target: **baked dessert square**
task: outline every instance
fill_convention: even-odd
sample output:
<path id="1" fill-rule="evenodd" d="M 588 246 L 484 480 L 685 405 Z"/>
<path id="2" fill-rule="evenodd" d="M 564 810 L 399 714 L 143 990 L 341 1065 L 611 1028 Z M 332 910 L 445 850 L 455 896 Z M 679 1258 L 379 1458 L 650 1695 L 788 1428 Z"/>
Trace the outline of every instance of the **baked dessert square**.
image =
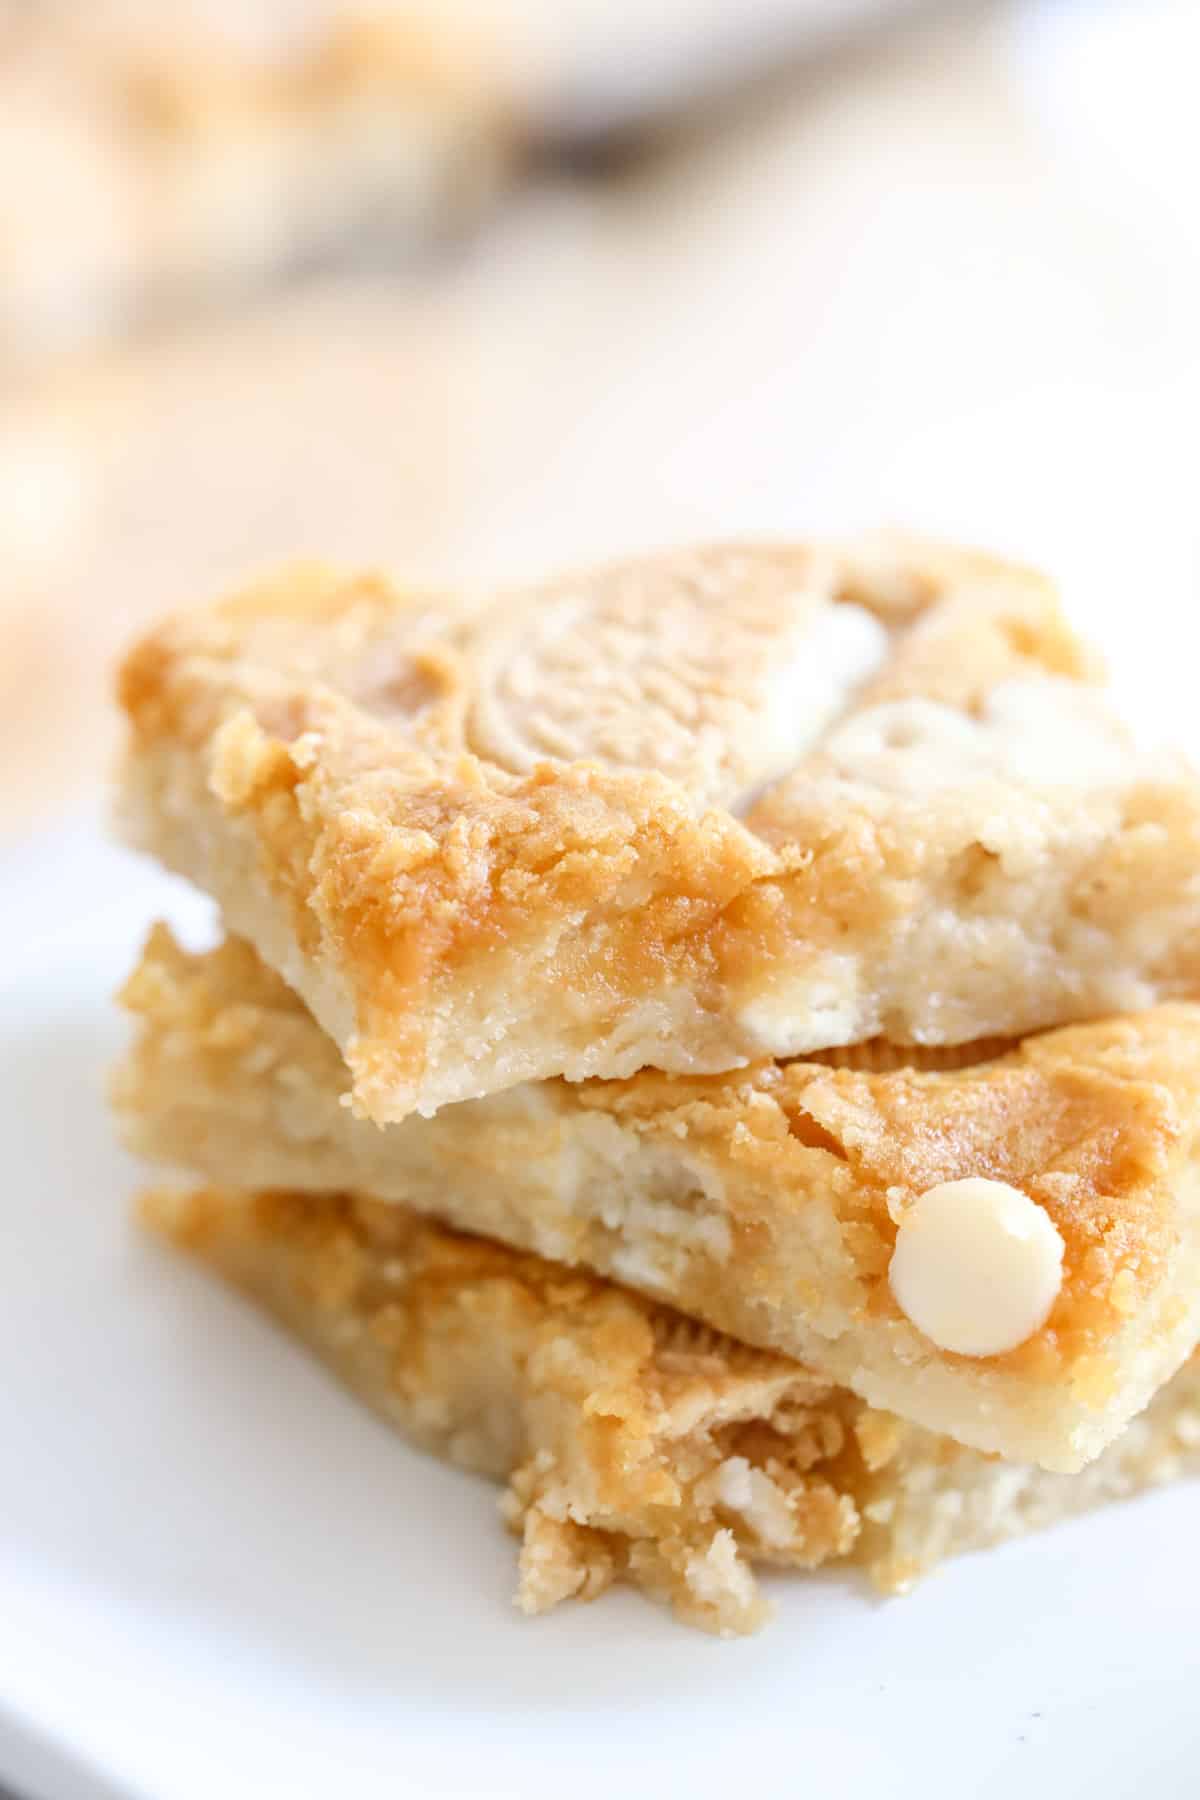
<path id="1" fill-rule="evenodd" d="M 158 927 L 121 999 L 137 1018 L 136 1040 L 114 1079 L 113 1099 L 132 1149 L 224 1187 L 357 1192 L 623 1283 L 748 1343 L 782 1352 L 873 1404 L 984 1451 L 1071 1471 L 1099 1453 L 1192 1352 L 1200 1333 L 1200 1006 L 1177 1004 L 1029 1038 L 917 1056 L 881 1044 L 719 1076 L 682 1078 L 646 1070 L 624 1082 L 537 1082 L 380 1129 L 345 1106 L 352 1080 L 336 1048 L 290 989 L 241 941 L 190 954 Z"/>
<path id="2" fill-rule="evenodd" d="M 400 1208 L 344 1198 L 210 1191 L 146 1196 L 144 1221 L 260 1302 L 320 1355 L 348 1385 L 410 1440 L 450 1461 L 503 1482 L 502 1516 L 521 1539 L 518 1605 L 537 1614 L 572 1596 L 591 1600 L 619 1577 L 666 1601 L 688 1622 L 726 1634 L 754 1629 L 768 1610 L 753 1570 L 862 1565 L 884 1591 L 900 1591 L 948 1555 L 993 1543 L 1200 1468 L 1200 1364 L 1190 1362 L 1102 1456 L 1080 1475 L 1056 1475 L 990 1458 L 888 1416 L 780 1356 L 747 1348 L 607 1283 L 450 1232 Z"/>
<path id="3" fill-rule="evenodd" d="M 227 920 L 297 990 L 348 1061 L 354 1108 L 381 1123 L 549 1077 L 621 1079 L 644 1067 L 705 1074 L 881 1037 L 899 1045 L 953 1045 L 1126 1011 L 1197 991 L 1200 969 L 1200 787 L 1185 765 L 1136 751 L 1096 685 L 1094 660 L 1066 626 L 1051 587 L 1034 575 L 967 552 L 885 539 L 852 546 L 723 546 L 655 556 L 508 595 L 402 593 L 379 578 L 302 567 L 219 605 L 168 620 L 130 654 L 119 683 L 131 730 L 119 812 L 125 836 L 215 896 Z"/>
<path id="4" fill-rule="evenodd" d="M 242 7 L 104 3 L 48 5 L 42 0 L 7 20 L 0 4 L 0 357 L 67 348 L 154 319 L 246 294 L 376 244 L 396 255 L 448 235 L 480 208 L 514 161 L 516 129 L 490 32 L 456 30 L 448 19 L 327 4 Z"/>

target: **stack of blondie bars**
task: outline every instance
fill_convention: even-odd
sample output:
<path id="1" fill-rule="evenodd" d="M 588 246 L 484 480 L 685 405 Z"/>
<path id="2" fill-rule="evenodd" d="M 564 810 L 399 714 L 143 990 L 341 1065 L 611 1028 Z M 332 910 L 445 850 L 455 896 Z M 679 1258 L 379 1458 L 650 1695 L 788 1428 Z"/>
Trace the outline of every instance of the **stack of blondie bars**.
<path id="1" fill-rule="evenodd" d="M 894 537 L 837 546 L 722 546 L 654 556 L 517 593 L 415 593 L 309 566 L 161 626 L 127 658 L 119 685 L 130 728 L 119 803 L 124 835 L 214 896 L 229 936 L 198 954 L 156 927 L 122 996 L 138 1025 L 113 1093 L 127 1142 L 206 1185 L 144 1196 L 143 1218 L 271 1309 L 411 1440 L 505 1483 L 503 1515 L 521 1538 L 519 1603 L 531 1613 L 627 1578 L 711 1630 L 746 1630 L 763 1614 L 753 1567 L 856 1562 L 897 1590 L 939 1560 L 1200 1466 L 1200 963 L 1200 783 L 1183 761 L 1135 746 L 1043 579 L 980 555 Z"/>

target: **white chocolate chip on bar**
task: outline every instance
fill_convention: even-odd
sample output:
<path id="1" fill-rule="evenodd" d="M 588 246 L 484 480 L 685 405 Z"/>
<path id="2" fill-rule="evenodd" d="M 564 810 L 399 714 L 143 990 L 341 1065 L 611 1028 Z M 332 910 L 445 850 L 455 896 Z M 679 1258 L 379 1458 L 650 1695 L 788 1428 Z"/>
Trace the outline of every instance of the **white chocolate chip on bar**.
<path id="1" fill-rule="evenodd" d="M 1072 786 L 1095 790 L 1127 778 L 1133 749 L 1127 735 L 1096 694 L 1075 682 L 1044 676 L 1002 683 L 992 690 L 977 716 L 928 698 L 914 697 L 885 701 L 849 716 L 829 738 L 824 751 L 841 776 L 894 793 L 920 795 L 972 781 L 990 780 L 1037 787 Z"/>
<path id="2" fill-rule="evenodd" d="M 912 1323 L 941 1349 L 968 1356 L 994 1356 L 1017 1347 L 1043 1325 L 1058 1294 L 1062 1278 L 1063 1239 L 1045 1211 L 1023 1192 L 1005 1183 L 979 1177 L 942 1183 L 924 1192 L 903 1216 L 888 1274 L 894 1298 Z"/>

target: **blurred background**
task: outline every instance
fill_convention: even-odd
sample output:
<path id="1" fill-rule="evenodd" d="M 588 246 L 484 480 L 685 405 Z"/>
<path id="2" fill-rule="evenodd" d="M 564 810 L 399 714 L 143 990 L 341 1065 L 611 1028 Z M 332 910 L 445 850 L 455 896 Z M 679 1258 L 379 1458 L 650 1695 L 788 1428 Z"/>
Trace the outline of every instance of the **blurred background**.
<path id="1" fill-rule="evenodd" d="M 639 0 L 396 0 L 370 10 L 319 0 L 0 0 L 0 841 L 98 808 L 114 738 L 108 671 L 119 645 L 155 615 L 299 553 L 379 565 L 416 580 L 508 581 L 576 559 L 726 532 L 791 533 L 893 523 L 964 537 L 1054 569 L 1078 617 L 1101 612 L 1119 673 L 1149 677 L 1169 705 L 1190 701 L 1191 669 L 1145 622 L 1176 616 L 1185 653 L 1200 591 L 1196 418 L 1200 415 L 1200 116 L 1192 92 L 1200 50 L 1200 5 L 1183 0 Z"/>

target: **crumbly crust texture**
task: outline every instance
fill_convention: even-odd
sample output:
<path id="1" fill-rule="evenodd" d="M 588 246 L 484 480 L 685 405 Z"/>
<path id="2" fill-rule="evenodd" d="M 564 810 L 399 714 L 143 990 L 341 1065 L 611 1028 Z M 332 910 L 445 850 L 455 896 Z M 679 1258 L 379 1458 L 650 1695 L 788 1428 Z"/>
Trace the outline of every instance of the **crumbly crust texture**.
<path id="1" fill-rule="evenodd" d="M 1135 753 L 1092 683 L 1096 670 L 1040 578 L 980 556 L 897 539 L 844 547 L 730 545 L 660 555 L 504 596 L 400 593 L 379 578 L 300 568 L 221 605 L 167 621 L 129 655 L 119 681 L 131 728 L 120 810 L 125 835 L 215 895 L 229 922 L 299 991 L 348 1059 L 355 1108 L 382 1123 L 550 1076 L 622 1078 L 643 1067 L 706 1073 L 882 1036 L 895 1043 L 950 1044 L 1136 1008 L 1195 990 L 1200 973 L 1200 792 L 1188 770 Z"/>
<path id="2" fill-rule="evenodd" d="M 1072 1470 L 1099 1452 L 1191 1352 L 1200 1334 L 1200 1178 L 1200 1006 L 1167 1005 L 1127 1019 L 1062 1029 L 1010 1046 L 992 1043 L 928 1053 L 924 1069 L 891 1045 L 870 1045 L 788 1065 L 768 1061 L 729 1075 L 686 1079 L 647 1071 L 625 1082 L 539 1083 L 380 1130 L 347 1108 L 348 1075 L 336 1049 L 287 986 L 235 938 L 206 954 L 187 953 L 159 926 L 121 997 L 138 1022 L 136 1040 L 114 1079 L 113 1098 L 130 1147 L 222 1185 L 364 1192 L 552 1259 L 614 1277 L 748 1342 L 787 1353 L 875 1404 L 986 1451 Z M 973 1359 L 938 1350 L 897 1308 L 886 1277 L 898 1223 L 917 1194 L 973 1175 L 1011 1183 L 1042 1206 L 1065 1242 L 1062 1290 L 1044 1326 L 1015 1351 Z"/>
<path id="3" fill-rule="evenodd" d="M 757 1628 L 769 1610 L 753 1573 L 758 1565 L 804 1570 L 850 1560 L 864 1565 L 884 1591 L 900 1591 L 947 1555 L 994 1542 L 1200 1467 L 1200 1369 L 1192 1363 L 1085 1475 L 1070 1477 L 998 1462 L 881 1413 L 785 1359 L 750 1349 L 610 1284 L 447 1231 L 400 1208 L 344 1198 L 207 1191 L 145 1195 L 143 1222 L 254 1297 L 317 1351 L 360 1396 L 420 1447 L 505 1483 L 501 1515 L 521 1540 L 517 1604 L 526 1614 L 542 1613 L 568 1598 L 593 1599 L 616 1579 L 631 1581 L 689 1623 L 727 1636 Z"/>

